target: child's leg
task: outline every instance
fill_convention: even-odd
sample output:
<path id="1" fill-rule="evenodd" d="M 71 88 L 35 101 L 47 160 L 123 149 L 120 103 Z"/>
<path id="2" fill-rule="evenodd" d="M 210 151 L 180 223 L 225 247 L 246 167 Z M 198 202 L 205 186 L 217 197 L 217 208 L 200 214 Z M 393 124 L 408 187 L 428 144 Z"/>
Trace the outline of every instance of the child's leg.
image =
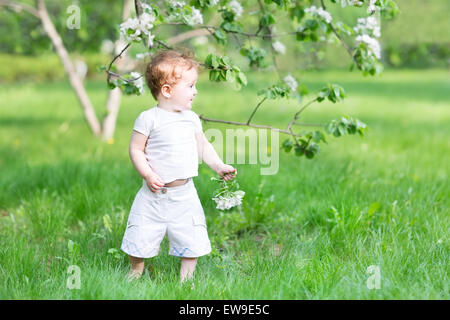
<path id="1" fill-rule="evenodd" d="M 180 277 L 180 281 L 183 282 L 186 280 L 190 279 L 193 275 L 196 266 L 197 260 L 197 258 L 181 258 Z"/>
<path id="2" fill-rule="evenodd" d="M 129 255 L 129 259 L 131 264 L 131 268 L 130 272 L 128 276 L 130 277 L 134 277 L 138 278 L 142 275 L 144 268 L 144 258 L 132 257 L 134 256 Z"/>

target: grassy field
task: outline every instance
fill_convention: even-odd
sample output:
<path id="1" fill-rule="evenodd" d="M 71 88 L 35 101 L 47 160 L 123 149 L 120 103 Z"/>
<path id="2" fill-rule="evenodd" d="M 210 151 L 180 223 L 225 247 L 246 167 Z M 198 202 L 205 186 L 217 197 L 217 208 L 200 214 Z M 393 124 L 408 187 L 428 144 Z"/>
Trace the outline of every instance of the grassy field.
<path id="1" fill-rule="evenodd" d="M 138 281 L 129 283 L 124 279 L 129 267 L 127 256 L 119 250 L 129 209 L 141 182 L 129 159 L 127 147 L 134 120 L 141 111 L 154 105 L 149 94 L 139 97 L 124 97 L 113 143 L 103 143 L 91 137 L 75 97 L 67 83 L 23 84 L 0 86 L 0 299 L 449 299 L 449 242 L 450 84 L 448 71 L 444 70 L 386 71 L 380 78 L 365 78 L 358 74 L 338 71 L 298 75 L 313 94 L 328 82 L 341 84 L 348 95 L 342 104 L 325 102 L 311 106 L 303 115 L 302 122 L 325 122 L 346 115 L 358 117 L 370 127 L 366 137 L 348 136 L 337 138 L 329 136 L 319 155 L 311 160 L 280 152 L 280 165 L 277 175 L 260 176 L 260 165 L 238 164 L 238 181 L 246 194 L 243 206 L 238 210 L 222 213 L 215 209 L 211 196 L 214 189 L 213 172 L 203 164 L 194 180 L 205 211 L 213 252 L 199 259 L 193 288 L 178 284 L 179 259 L 168 255 L 168 240 L 164 240 L 159 256 L 145 261 L 154 270 Z M 258 100 L 256 89 L 270 83 L 268 75 L 250 74 L 251 85 L 239 92 L 207 81 L 205 74 L 200 78 L 194 111 L 207 116 L 245 122 Z M 263 103 L 253 122 L 284 127 L 298 107 L 292 100 Z M 105 83 L 89 82 L 88 91 L 100 115 L 106 99 Z M 79 266 L 81 273 L 81 288 L 71 290 L 66 286 L 70 264 Z M 369 266 L 376 266 L 380 273 L 380 289 L 367 288 L 367 279 L 372 276 Z M 209 123 L 202 128 L 231 128 Z"/>

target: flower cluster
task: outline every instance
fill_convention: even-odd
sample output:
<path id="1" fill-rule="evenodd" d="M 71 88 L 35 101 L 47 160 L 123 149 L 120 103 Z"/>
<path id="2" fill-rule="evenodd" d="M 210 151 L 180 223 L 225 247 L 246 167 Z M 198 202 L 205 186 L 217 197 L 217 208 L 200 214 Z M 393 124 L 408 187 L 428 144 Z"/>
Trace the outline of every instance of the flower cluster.
<path id="1" fill-rule="evenodd" d="M 189 21 L 189 25 L 203 24 L 203 17 L 199 9 L 197 9 L 194 7 L 192 7 L 192 16 L 190 20 Z"/>
<path id="2" fill-rule="evenodd" d="M 380 27 L 376 18 L 372 16 L 370 16 L 366 18 L 358 18 L 357 21 L 357 26 L 353 28 L 356 33 L 361 34 L 367 34 L 371 35 L 375 37 L 379 37 L 381 36 Z"/>
<path id="3" fill-rule="evenodd" d="M 130 18 L 124 22 L 120 26 L 120 33 L 123 38 L 124 39 L 129 42 L 139 42 L 143 40 L 145 35 L 147 37 L 149 46 L 153 46 L 153 40 L 155 36 L 151 34 L 151 30 L 156 19 L 150 6 L 146 4 L 143 4 L 143 12 L 139 18 Z"/>
<path id="4" fill-rule="evenodd" d="M 361 6 L 364 4 L 363 1 L 355 0 L 341 0 L 341 5 L 343 8 L 347 6 L 347 5 L 352 6 Z M 375 4 L 377 0 L 369 0 L 369 4 L 368 6 L 367 13 L 373 13 L 376 9 L 376 8 Z"/>
<path id="5" fill-rule="evenodd" d="M 171 7 L 176 9 L 177 8 L 181 8 L 185 6 L 187 4 L 183 1 L 170 1 L 169 4 Z"/>
<path id="6" fill-rule="evenodd" d="M 217 204 L 216 208 L 220 210 L 227 210 L 235 206 L 238 206 L 242 204 L 242 198 L 244 197 L 245 193 L 246 192 L 240 190 L 231 193 L 226 196 L 220 196 L 212 198 L 216 203 Z"/>
<path id="7" fill-rule="evenodd" d="M 359 6 L 363 5 L 363 2 L 358 0 L 341 0 L 341 6 L 344 7 L 347 5 L 352 6 L 358 5 Z"/>
<path id="8" fill-rule="evenodd" d="M 377 59 L 380 59 L 381 55 L 381 48 L 379 42 L 374 38 L 373 38 L 366 34 L 362 34 L 364 35 L 360 35 L 355 38 L 356 42 L 361 43 L 366 43 L 369 48 L 373 54 L 374 54 Z"/>
<path id="9" fill-rule="evenodd" d="M 378 0 L 370 0 L 369 3 L 368 10 L 367 8 L 367 13 L 371 13 L 375 12 L 376 9 L 375 4 L 375 2 Z"/>
<path id="10" fill-rule="evenodd" d="M 227 210 L 233 207 L 238 206 L 242 204 L 242 200 L 245 194 L 245 192 L 241 190 L 238 190 L 239 186 L 235 180 L 228 182 L 222 178 L 218 179 L 213 177 L 210 179 L 217 181 L 221 183 L 221 188 L 215 191 L 216 195 L 212 198 L 216 203 L 216 208 L 220 210 Z"/>
<path id="11" fill-rule="evenodd" d="M 330 13 L 325 10 L 321 7 L 318 8 L 314 5 L 310 7 L 305 9 L 304 11 L 314 16 L 318 16 L 323 19 L 328 23 L 331 23 L 332 19 L 332 17 Z"/>
<path id="12" fill-rule="evenodd" d="M 243 12 L 243 8 L 239 2 L 235 0 L 232 0 L 232 1 L 228 3 L 228 6 L 229 10 L 235 14 L 236 18 L 241 16 Z"/>
<path id="13" fill-rule="evenodd" d="M 372 54 L 379 60 L 381 56 L 381 48 L 380 44 L 376 38 L 381 37 L 380 26 L 376 17 L 370 16 L 366 18 L 357 18 L 357 25 L 352 29 L 359 35 L 355 39 L 357 43 L 365 43 Z"/>
<path id="14" fill-rule="evenodd" d="M 144 83 L 143 78 L 141 74 L 137 72 L 131 72 L 130 75 L 131 79 L 135 79 L 133 81 L 133 83 L 137 88 L 139 92 L 139 94 L 140 96 L 143 92 L 144 88 Z"/>
<path id="15" fill-rule="evenodd" d="M 298 86 L 298 84 L 294 77 L 290 75 L 287 75 L 287 76 L 283 78 L 283 80 L 293 93 L 294 92 L 295 92 Z"/>

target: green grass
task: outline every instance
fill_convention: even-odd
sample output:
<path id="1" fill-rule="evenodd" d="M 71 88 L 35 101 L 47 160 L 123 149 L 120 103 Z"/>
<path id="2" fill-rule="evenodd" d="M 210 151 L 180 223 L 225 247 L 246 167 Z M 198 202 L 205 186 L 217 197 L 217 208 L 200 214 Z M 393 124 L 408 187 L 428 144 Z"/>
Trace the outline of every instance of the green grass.
<path id="1" fill-rule="evenodd" d="M 116 257 L 107 250 L 120 247 L 129 209 L 141 182 L 128 157 L 128 144 L 134 120 L 139 112 L 154 105 L 149 94 L 139 97 L 123 97 L 114 144 L 101 143 L 90 135 L 75 97 L 67 83 L 23 84 L 0 87 L 0 267 L 0 299 L 448 299 L 449 212 L 450 82 L 446 70 L 406 71 L 388 72 L 377 78 L 365 78 L 358 74 L 335 71 L 298 75 L 314 93 L 329 81 L 345 87 L 347 98 L 343 103 L 333 104 L 328 102 L 312 105 L 304 114 L 302 121 L 325 122 L 346 114 L 357 117 L 369 125 L 370 129 L 364 140 L 356 136 L 330 137 L 315 160 L 309 160 L 280 152 L 280 167 L 277 175 L 261 176 L 259 165 L 238 165 L 238 180 L 246 195 L 241 209 L 222 214 L 215 209 L 211 196 L 215 186 L 210 178 L 214 173 L 203 164 L 194 180 L 205 211 L 214 252 L 199 259 L 195 279 L 195 290 L 178 284 L 179 259 L 168 255 L 168 240 L 164 240 L 159 256 L 145 260 L 155 271 L 132 284 L 124 280 L 129 267 L 127 256 L 121 253 Z M 200 79 L 194 111 L 209 117 L 245 121 L 258 101 L 255 90 L 271 82 L 270 75 L 254 74 L 249 76 L 251 84 L 240 92 L 207 81 L 204 74 Z M 253 122 L 283 127 L 298 107 L 291 101 L 263 103 Z M 106 99 L 105 83 L 91 81 L 87 88 L 100 115 Z M 69 265 L 79 265 L 81 272 L 81 290 L 69 290 L 66 286 Z M 379 266 L 381 274 L 381 289 L 372 291 L 367 288 L 367 268 L 372 265 Z M 203 129 L 230 127 L 208 123 Z M 76 243 L 75 250 L 68 250 L 69 239 Z M 106 222 L 110 218 L 111 230 Z"/>

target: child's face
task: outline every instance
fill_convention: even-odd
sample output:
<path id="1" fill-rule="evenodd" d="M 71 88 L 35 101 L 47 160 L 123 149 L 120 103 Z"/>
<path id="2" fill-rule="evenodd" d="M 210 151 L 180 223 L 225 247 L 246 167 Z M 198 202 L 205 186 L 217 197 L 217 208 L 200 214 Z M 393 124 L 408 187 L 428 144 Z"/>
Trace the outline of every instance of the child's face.
<path id="1" fill-rule="evenodd" d="M 186 70 L 182 73 L 182 77 L 175 85 L 171 87 L 171 93 L 169 99 L 170 103 L 174 105 L 177 111 L 190 110 L 192 107 L 193 100 L 197 93 L 196 87 L 196 83 L 198 78 L 198 73 L 194 68 L 188 69 L 190 70 Z"/>

